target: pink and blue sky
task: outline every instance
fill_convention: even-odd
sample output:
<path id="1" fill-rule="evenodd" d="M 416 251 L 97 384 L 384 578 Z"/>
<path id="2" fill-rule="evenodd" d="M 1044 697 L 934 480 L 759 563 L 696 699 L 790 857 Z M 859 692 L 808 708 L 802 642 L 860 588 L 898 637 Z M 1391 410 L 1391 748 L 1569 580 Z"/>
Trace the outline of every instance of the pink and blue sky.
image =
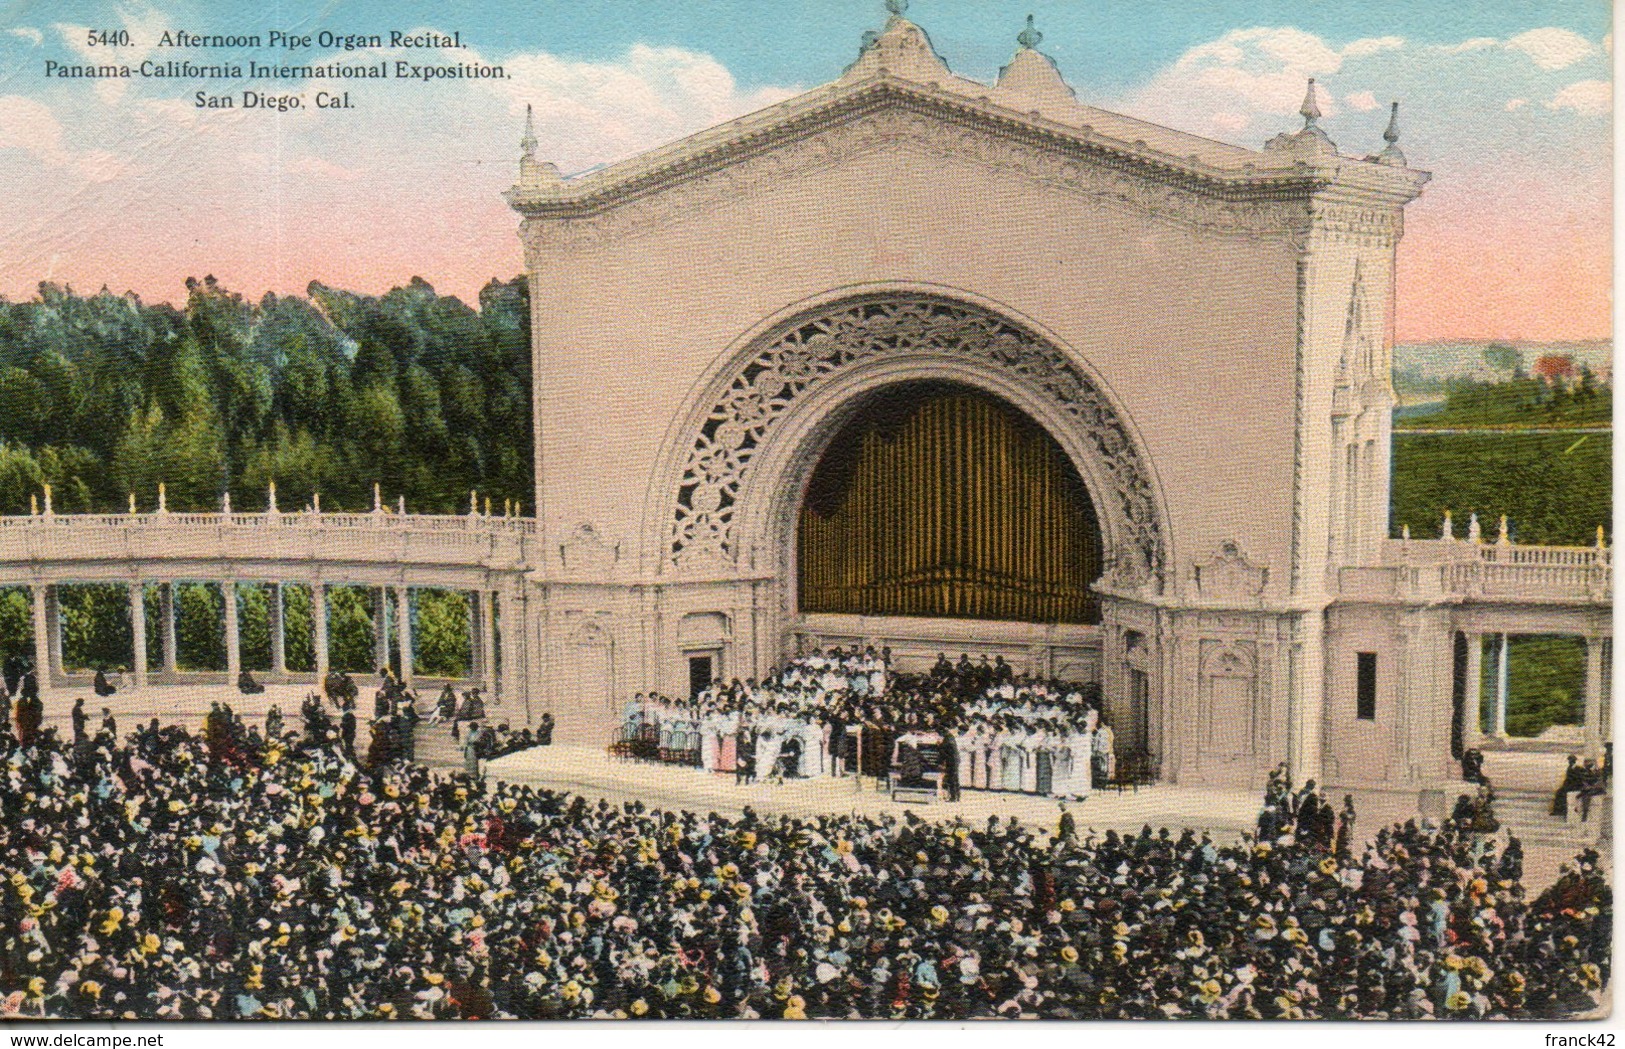
<path id="1" fill-rule="evenodd" d="M 40 280 L 139 293 L 146 301 L 182 300 L 186 276 L 209 274 L 244 294 L 302 292 L 310 280 L 376 293 L 421 274 L 442 291 L 470 297 L 487 280 L 521 271 L 514 217 L 498 196 L 513 180 L 524 105 L 536 106 L 541 155 L 569 173 L 614 161 L 833 79 L 856 54 L 860 34 L 886 19 L 880 0 L 677 2 L 670 0 L 502 0 L 459 11 L 452 4 L 296 0 L 231 4 L 24 0 L 7 5 L 0 30 L 0 296 L 29 298 Z M 1325 128 L 1349 155 L 1377 151 L 1389 100 L 1401 101 L 1402 149 L 1435 180 L 1406 213 L 1396 331 L 1401 341 L 1484 338 L 1603 339 L 1611 333 L 1612 11 L 1604 0 L 1303 3 L 1299 0 L 915 0 L 908 10 L 957 73 L 990 81 L 1012 52 L 1026 13 L 1034 13 L 1048 52 L 1085 102 L 1255 148 L 1276 131 L 1295 128 L 1306 77 L 1319 80 Z M 364 34 L 423 28 L 462 32 L 466 51 L 385 54 L 384 58 L 501 63 L 510 80 L 350 85 L 358 108 L 337 114 L 199 111 L 191 98 L 200 85 L 222 95 L 265 84 L 158 80 L 46 80 L 45 62 L 109 61 L 116 53 L 85 45 L 86 29 L 128 29 L 137 43 L 117 60 L 270 61 L 271 51 L 160 52 L 154 45 L 164 29 L 240 34 L 280 29 Z M 373 53 L 308 50 L 289 57 L 299 62 L 364 61 Z M 319 84 L 284 83 L 279 90 L 313 95 Z"/>

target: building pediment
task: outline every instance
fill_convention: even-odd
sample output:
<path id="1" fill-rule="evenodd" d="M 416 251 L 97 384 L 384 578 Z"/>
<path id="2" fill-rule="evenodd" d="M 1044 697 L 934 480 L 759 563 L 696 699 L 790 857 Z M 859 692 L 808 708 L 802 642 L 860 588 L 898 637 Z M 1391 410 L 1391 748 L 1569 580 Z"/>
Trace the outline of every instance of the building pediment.
<path id="1" fill-rule="evenodd" d="M 1089 165 L 1150 187 L 1169 187 L 1229 204 L 1297 198 L 1335 186 L 1342 198 L 1395 207 L 1417 196 L 1428 175 L 1387 161 L 1341 156 L 1319 137 L 1286 136 L 1288 146 L 1253 150 L 1204 138 L 1091 107 L 1078 100 L 1048 58 L 1025 44 L 991 86 L 951 74 L 916 25 L 895 17 L 840 78 L 822 87 L 604 168 L 568 180 L 534 156 L 535 138 L 527 131 L 520 181 L 506 194 L 509 203 L 529 220 L 580 222 L 695 182 L 728 178 L 744 168 L 780 175 L 791 169 L 839 161 L 844 155 L 897 143 L 922 145 L 940 154 L 944 142 L 996 155 L 1000 149 L 1043 155 L 1054 165 Z M 1295 138 L 1318 148 L 1292 148 Z"/>

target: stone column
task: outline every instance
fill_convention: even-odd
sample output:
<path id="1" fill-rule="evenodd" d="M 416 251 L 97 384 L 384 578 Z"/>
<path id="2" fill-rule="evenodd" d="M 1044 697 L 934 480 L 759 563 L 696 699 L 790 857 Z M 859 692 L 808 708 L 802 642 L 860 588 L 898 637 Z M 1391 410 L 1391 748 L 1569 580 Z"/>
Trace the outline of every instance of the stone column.
<path id="1" fill-rule="evenodd" d="M 1509 688 L 1509 660 L 1508 645 L 1509 635 L 1502 633 L 1499 637 L 1499 644 L 1497 654 L 1497 680 L 1495 713 L 1493 730 L 1496 737 L 1503 739 L 1508 735 L 1506 726 Z"/>
<path id="2" fill-rule="evenodd" d="M 34 659 L 36 680 L 42 688 L 49 684 L 50 651 L 50 632 L 48 624 L 49 605 L 48 596 L 49 587 L 44 584 L 36 584 L 31 587 L 33 608 L 34 648 Z"/>
<path id="3" fill-rule="evenodd" d="M 411 604 L 410 589 L 405 586 L 398 586 L 395 590 L 397 613 L 397 643 L 400 660 L 400 679 L 403 684 L 410 684 L 413 678 L 413 645 L 411 621 Z"/>
<path id="4" fill-rule="evenodd" d="M 328 643 L 327 607 L 324 584 L 317 582 L 311 584 L 311 615 L 313 634 L 314 659 L 318 687 L 323 686 L 330 669 Z"/>
<path id="5" fill-rule="evenodd" d="M 469 628 L 470 650 L 469 678 L 476 681 L 483 680 L 485 669 L 483 663 L 483 618 L 484 606 L 481 591 L 468 591 L 467 596 L 469 607 Z"/>
<path id="6" fill-rule="evenodd" d="M 1603 710 L 1603 677 L 1604 673 L 1603 648 L 1603 639 L 1589 634 L 1586 638 L 1586 671 L 1584 701 L 1584 739 L 1587 752 L 1600 759 L 1604 738 L 1602 732 Z"/>
<path id="7" fill-rule="evenodd" d="M 1483 699 L 1482 678 L 1483 635 L 1476 632 L 1466 632 L 1467 658 L 1465 672 L 1463 737 L 1465 746 L 1473 747 L 1483 738 L 1482 723 L 1482 703 Z"/>
<path id="8" fill-rule="evenodd" d="M 129 609 L 132 638 L 132 659 L 131 666 L 135 688 L 145 688 L 147 684 L 147 635 L 146 628 L 144 584 L 138 581 L 129 584 Z"/>
<path id="9" fill-rule="evenodd" d="M 1325 642 L 1324 613 L 1318 610 L 1300 615 L 1294 625 L 1294 645 L 1290 663 L 1291 687 L 1288 703 L 1288 764 L 1292 780 L 1323 779 L 1324 676 L 1325 672 L 1324 648 Z M 1121 674 L 1119 680 L 1126 680 L 1126 674 Z"/>
<path id="10" fill-rule="evenodd" d="M 224 626 L 227 668 L 229 683 L 235 685 L 241 670 L 240 637 L 236 589 L 234 581 L 227 580 L 220 583 L 224 608 Z"/>
<path id="11" fill-rule="evenodd" d="M 175 583 L 165 581 L 160 588 L 160 621 L 162 656 L 162 671 L 165 675 L 172 676 L 178 672 L 178 653 L 176 629 Z"/>
<path id="12" fill-rule="evenodd" d="M 271 583 L 268 598 L 268 612 L 271 655 L 271 674 L 275 676 L 285 676 L 287 672 L 284 609 L 284 585 L 280 582 Z"/>
<path id="13" fill-rule="evenodd" d="M 522 690 L 523 672 L 524 614 L 521 596 L 516 592 L 511 591 L 503 595 L 502 604 L 503 628 L 500 633 L 501 653 L 497 661 L 499 671 L 494 677 L 493 691 L 505 702 L 518 696 Z M 526 697 L 526 722 L 530 719 L 528 697 Z"/>
<path id="14" fill-rule="evenodd" d="M 374 673 L 389 665 L 390 651 L 388 636 L 388 600 L 386 588 L 380 587 L 374 590 L 374 614 L 373 619 L 375 648 Z"/>
<path id="15" fill-rule="evenodd" d="M 496 691 L 498 677 L 495 592 L 482 589 L 479 593 L 481 684 L 489 691 Z"/>
<path id="16" fill-rule="evenodd" d="M 38 677 L 38 683 L 43 688 L 52 682 L 55 675 L 64 673 L 63 656 L 62 628 L 57 586 L 47 587 L 46 597 L 47 619 L 48 658 L 46 673 Z"/>

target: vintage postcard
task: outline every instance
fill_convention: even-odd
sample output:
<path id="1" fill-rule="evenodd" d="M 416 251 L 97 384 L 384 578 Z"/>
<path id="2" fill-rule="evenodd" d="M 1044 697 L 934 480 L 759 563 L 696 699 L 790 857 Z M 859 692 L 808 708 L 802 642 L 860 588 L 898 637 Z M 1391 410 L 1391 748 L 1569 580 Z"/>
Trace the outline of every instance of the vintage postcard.
<path id="1" fill-rule="evenodd" d="M 542 1020 L 1592 1020 L 1611 1014 L 1613 13 L 1603 0 L 1179 4 L 1132 0 L 584 0 L 576 4 L 16 0 L 0 13 L 0 1019 L 17 1023 Z"/>

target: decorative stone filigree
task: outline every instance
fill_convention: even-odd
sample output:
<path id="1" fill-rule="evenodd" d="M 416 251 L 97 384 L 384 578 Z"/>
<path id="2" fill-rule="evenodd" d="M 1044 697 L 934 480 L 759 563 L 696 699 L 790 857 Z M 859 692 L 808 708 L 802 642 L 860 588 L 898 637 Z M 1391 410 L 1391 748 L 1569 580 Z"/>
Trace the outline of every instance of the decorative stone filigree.
<path id="1" fill-rule="evenodd" d="M 559 548 L 559 555 L 562 567 L 570 571 L 602 571 L 611 568 L 619 559 L 620 548 L 618 543 L 610 543 L 590 522 L 580 522 Z"/>
<path id="2" fill-rule="evenodd" d="M 1134 587 L 1163 576 L 1164 539 L 1147 468 L 1135 441 L 1102 391 L 1059 350 L 1014 323 L 972 306 L 925 295 L 893 295 L 843 303 L 785 324 L 766 340 L 766 346 L 740 366 L 699 429 L 681 475 L 668 540 L 670 560 L 687 565 L 735 561 L 740 551 L 735 526 L 740 497 L 756 455 L 769 441 L 775 425 L 803 395 L 858 365 L 883 356 L 917 353 L 950 354 L 997 367 L 1041 394 L 1074 421 L 1086 438 L 1110 491 L 1092 493 L 1116 512 L 1115 547 L 1108 552 L 1113 582 Z"/>
<path id="3" fill-rule="evenodd" d="M 1262 594 L 1268 578 L 1268 568 L 1253 565 L 1242 552 L 1238 544 L 1232 541 L 1221 543 L 1219 550 L 1206 562 L 1195 566 L 1194 576 L 1197 589 L 1203 598 L 1233 599 L 1238 598 L 1257 598 Z"/>
<path id="4" fill-rule="evenodd" d="M 1211 639 L 1203 641 L 1203 661 L 1202 674 L 1204 678 L 1221 677 L 1232 677 L 1252 679 L 1256 676 L 1256 656 L 1251 643 Z"/>

